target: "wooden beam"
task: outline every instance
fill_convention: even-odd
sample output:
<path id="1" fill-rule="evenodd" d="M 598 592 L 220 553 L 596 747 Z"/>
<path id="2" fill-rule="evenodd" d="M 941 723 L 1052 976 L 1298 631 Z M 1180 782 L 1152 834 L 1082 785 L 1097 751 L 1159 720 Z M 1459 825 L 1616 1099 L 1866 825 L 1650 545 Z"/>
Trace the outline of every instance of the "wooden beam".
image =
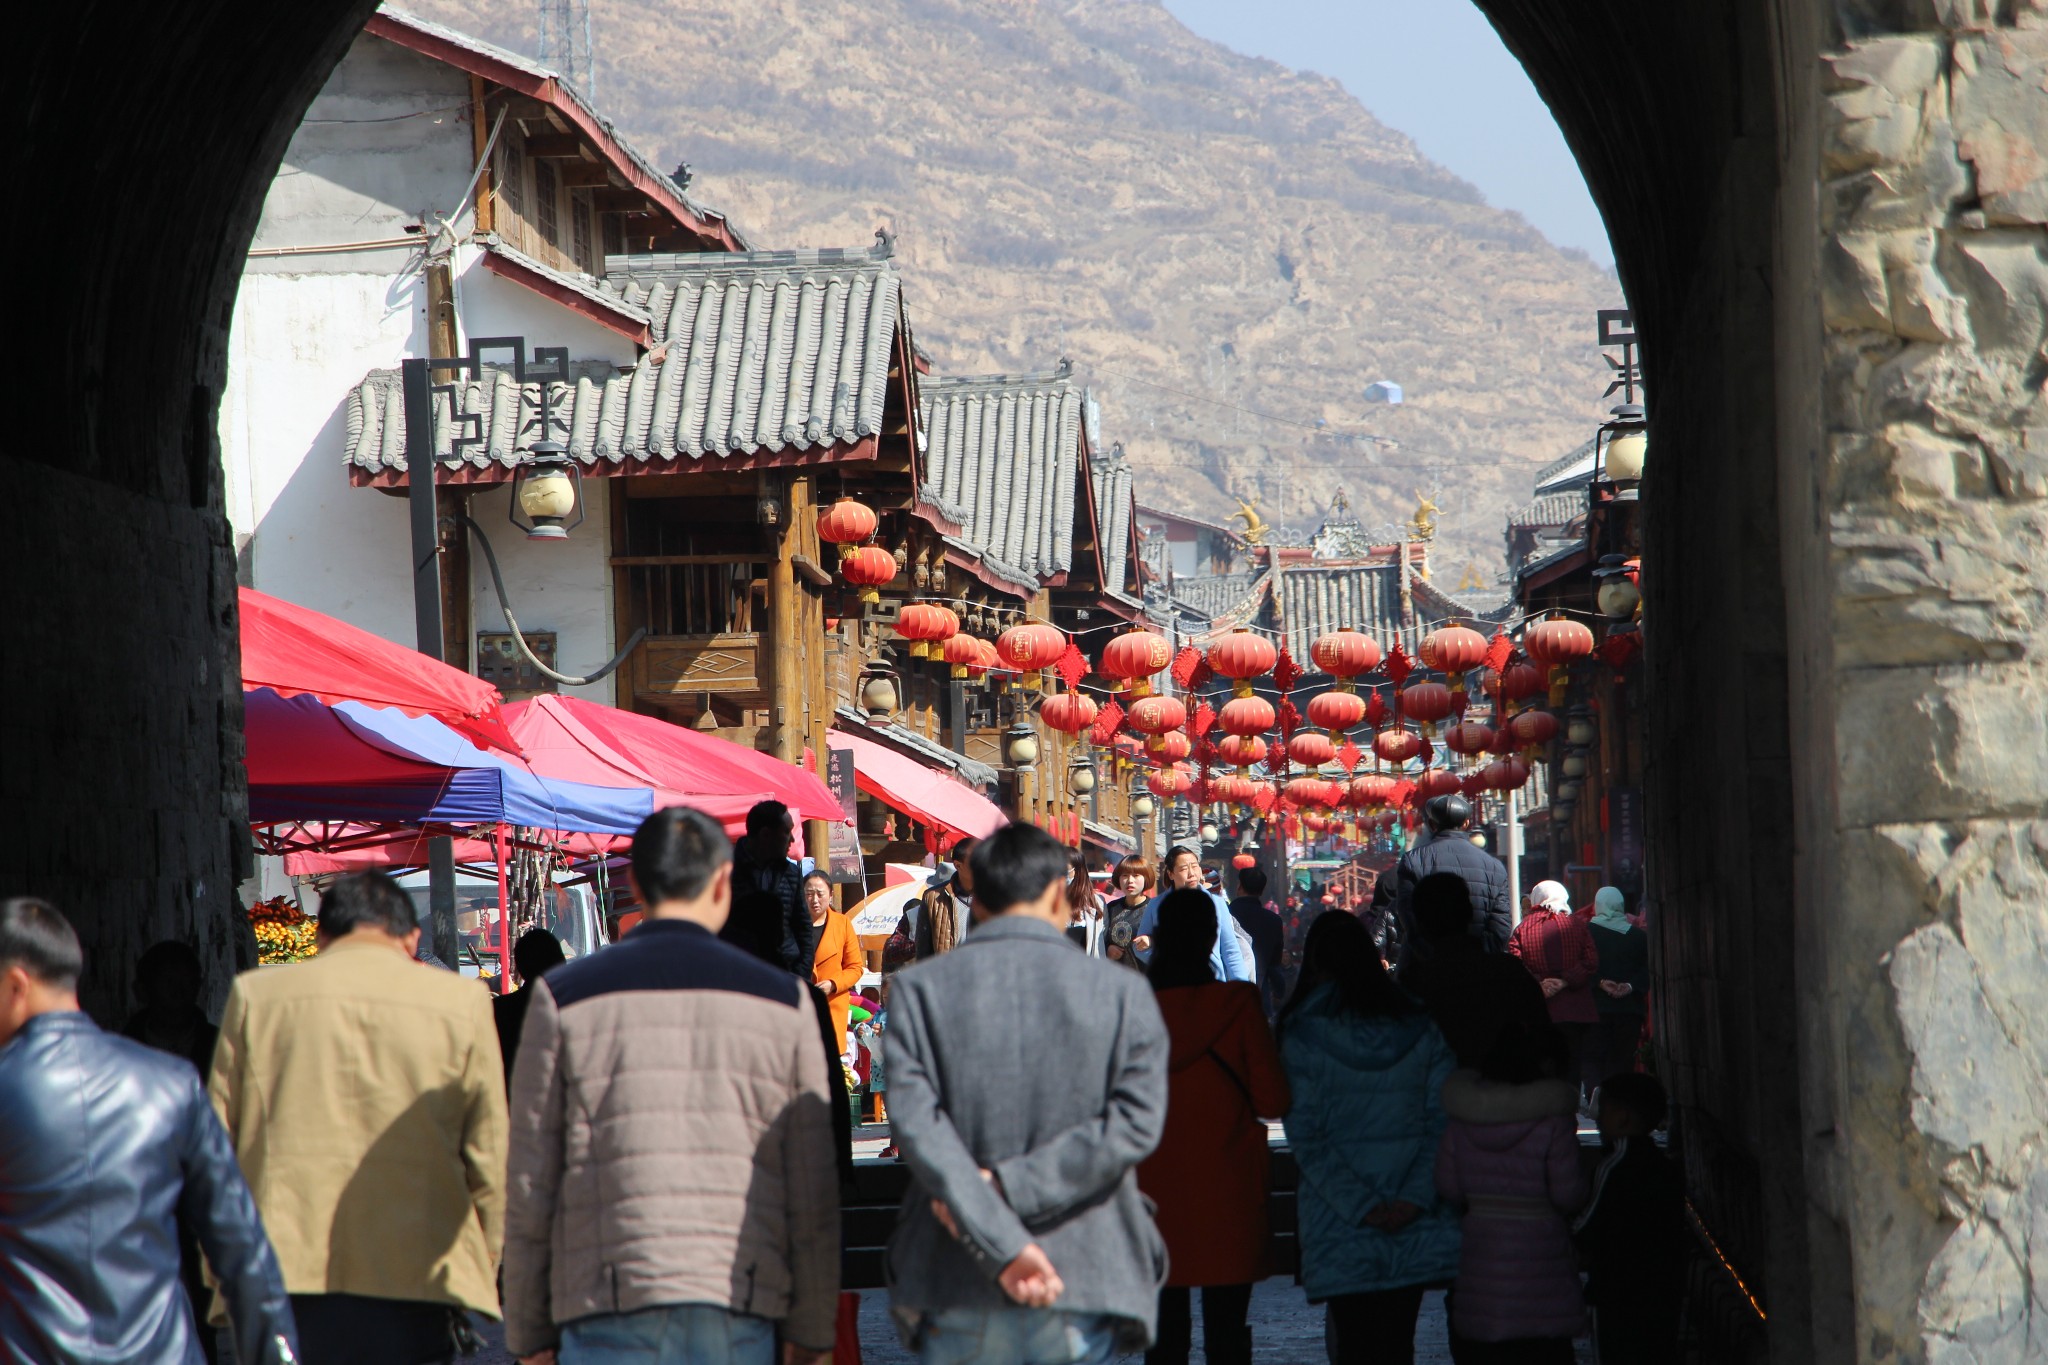
<path id="1" fill-rule="evenodd" d="M 833 576 L 817 564 L 808 554 L 797 554 L 792 557 L 792 565 L 799 576 L 812 585 L 820 588 L 829 587 L 834 583 Z"/>
<path id="2" fill-rule="evenodd" d="M 606 188 L 593 191 L 592 198 L 593 208 L 602 213 L 645 214 L 652 215 L 654 211 L 645 195 L 636 190 L 627 188 Z"/>
<path id="3" fill-rule="evenodd" d="M 591 153 L 583 139 L 574 134 L 558 134 L 531 135 L 526 141 L 525 150 L 528 156 L 537 159 L 591 159 Z"/>
<path id="4" fill-rule="evenodd" d="M 558 171 L 558 178 L 564 186 L 571 188 L 609 187 L 611 183 L 611 173 L 608 167 L 597 163 L 584 163 L 578 162 L 561 167 Z"/>

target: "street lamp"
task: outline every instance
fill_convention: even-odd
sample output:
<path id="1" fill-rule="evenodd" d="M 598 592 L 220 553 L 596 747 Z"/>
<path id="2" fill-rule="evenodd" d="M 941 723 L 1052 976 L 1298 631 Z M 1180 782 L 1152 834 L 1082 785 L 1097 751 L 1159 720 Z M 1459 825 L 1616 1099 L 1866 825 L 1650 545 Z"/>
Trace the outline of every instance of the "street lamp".
<path id="1" fill-rule="evenodd" d="M 1573 707 L 1567 718 L 1565 737 L 1568 745 L 1583 748 L 1591 747 L 1597 740 L 1597 726 L 1590 707 L 1581 705 Z"/>
<path id="2" fill-rule="evenodd" d="M 580 473 L 560 442 L 545 440 L 534 443 L 530 460 L 516 467 L 509 521 L 532 541 L 546 542 L 565 541 L 570 531 L 583 523 L 586 514 L 580 492 Z"/>
<path id="3" fill-rule="evenodd" d="M 1017 768 L 1027 768 L 1033 766 L 1038 759 L 1040 751 L 1038 738 L 1030 725 L 1020 719 L 1011 725 L 1005 732 L 1006 747 L 1005 752 L 1010 766 Z"/>
<path id="4" fill-rule="evenodd" d="M 1202 842 L 1206 844 L 1213 844 L 1221 836 L 1217 825 L 1209 821 L 1204 821 L 1200 826 L 1198 832 Z"/>
<path id="5" fill-rule="evenodd" d="M 1626 621 L 1633 617 L 1642 598 L 1636 580 L 1636 569 L 1627 557 L 1617 554 L 1604 555 L 1593 574 L 1596 585 L 1596 602 L 1600 611 L 1611 620 Z"/>
<path id="6" fill-rule="evenodd" d="M 1069 791 L 1076 796 L 1088 796 L 1096 790 L 1097 780 L 1094 762 L 1086 753 L 1079 753 L 1070 761 L 1068 779 Z"/>
<path id="7" fill-rule="evenodd" d="M 1156 812 L 1156 801 L 1149 792 L 1140 791 L 1132 797 L 1130 804 L 1130 812 L 1134 820 L 1141 821 L 1149 820 Z"/>
<path id="8" fill-rule="evenodd" d="M 1643 477 L 1647 445 L 1647 429 L 1643 405 L 1626 401 L 1612 409 L 1612 420 L 1602 424 L 1596 436 L 1600 451 L 1599 461 L 1600 477 L 1611 483 L 1634 485 Z"/>

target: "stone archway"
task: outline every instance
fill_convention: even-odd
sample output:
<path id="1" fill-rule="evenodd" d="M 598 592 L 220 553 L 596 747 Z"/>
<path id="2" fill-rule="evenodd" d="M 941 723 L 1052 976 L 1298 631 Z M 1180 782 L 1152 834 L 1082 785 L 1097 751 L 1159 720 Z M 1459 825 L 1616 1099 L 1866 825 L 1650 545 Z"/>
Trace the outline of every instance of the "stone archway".
<path id="1" fill-rule="evenodd" d="M 1725 1359 L 2022 1361 L 2048 1345 L 2048 1083 L 2048 667 L 2048 408 L 2043 405 L 2048 33 L 2042 0 L 1732 0 L 1688 6 L 1609 0 L 1479 0 L 1552 105 L 1603 207 L 1642 334 L 1653 402 L 1647 602 L 1652 620 L 1654 887 L 1667 923 L 1660 1014 L 1700 1209 L 1771 1315 L 1730 1304 Z M 43 8 L 26 21 L 16 60 L 28 124 L 17 194 L 41 211 L 51 261 L 22 264 L 13 288 L 26 430 L 0 457 L 16 506 L 6 565 L 17 634 L 0 658 L 9 843 L 0 888 L 48 894 L 78 916 L 93 944 L 88 999 L 116 1012 L 134 951 L 163 934 L 196 935 L 223 969 L 236 960 L 241 842 L 239 695 L 231 671 L 233 581 L 214 432 L 230 308 L 261 197 L 299 115 L 371 8 L 370 0 L 200 0 L 173 9 Z"/>

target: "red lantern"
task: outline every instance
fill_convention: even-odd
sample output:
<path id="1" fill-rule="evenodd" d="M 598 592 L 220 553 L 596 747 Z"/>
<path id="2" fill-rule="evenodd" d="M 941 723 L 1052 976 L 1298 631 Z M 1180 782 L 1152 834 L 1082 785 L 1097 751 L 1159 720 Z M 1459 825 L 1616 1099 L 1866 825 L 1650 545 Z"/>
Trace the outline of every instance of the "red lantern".
<path id="1" fill-rule="evenodd" d="M 1347 796 L 1349 803 L 1355 807 L 1364 808 L 1386 804 L 1390 799 L 1394 783 L 1392 779 L 1380 774 L 1367 774 L 1351 780 Z"/>
<path id="2" fill-rule="evenodd" d="M 1461 783 L 1456 774 L 1441 768 L 1430 768 L 1415 779 L 1415 790 L 1419 799 L 1426 800 L 1436 796 L 1452 794 L 1461 790 Z"/>
<path id="3" fill-rule="evenodd" d="M 1477 631 L 1458 625 L 1449 625 L 1430 632 L 1422 640 L 1419 649 L 1419 658 L 1424 665 L 1457 679 L 1478 666 L 1484 660 L 1488 647 L 1488 640 Z"/>
<path id="4" fill-rule="evenodd" d="M 1134 696 L 1143 696 L 1150 692 L 1149 679 L 1172 662 L 1172 648 L 1163 636 L 1144 630 L 1135 630 L 1113 638 L 1104 648 L 1100 665 L 1102 675 L 1127 685 Z"/>
<path id="5" fill-rule="evenodd" d="M 1245 629 L 1238 629 L 1212 644 L 1208 652 L 1208 663 L 1215 674 L 1232 679 L 1234 694 L 1241 699 L 1252 694 L 1251 679 L 1269 672 L 1277 662 L 1277 650 L 1270 641 Z"/>
<path id="6" fill-rule="evenodd" d="M 1332 825 L 1331 817 L 1323 811 L 1318 809 L 1311 809 L 1304 812 L 1302 818 L 1303 824 L 1311 830 L 1319 833 L 1327 831 Z"/>
<path id="7" fill-rule="evenodd" d="M 955 634 L 946 638 L 940 648 L 940 656 L 950 667 L 950 677 L 957 679 L 967 678 L 970 669 L 982 666 L 984 642 L 974 637 L 963 634 Z"/>
<path id="8" fill-rule="evenodd" d="M 1318 731 L 1304 730 L 1291 738 L 1287 746 L 1290 757 L 1304 767 L 1315 768 L 1335 760 L 1335 747 L 1327 736 Z"/>
<path id="9" fill-rule="evenodd" d="M 1517 742 L 1525 748 L 1538 747 L 1548 743 L 1558 732 L 1558 721 L 1552 713 L 1542 710 L 1529 710 L 1518 714 L 1509 725 Z"/>
<path id="10" fill-rule="evenodd" d="M 1539 666 L 1560 667 L 1592 654 L 1595 647 L 1594 635 L 1585 624 L 1560 616 L 1554 617 L 1532 624 L 1525 630 L 1523 646 L 1530 659 Z"/>
<path id="11" fill-rule="evenodd" d="M 1332 805 L 1337 784 L 1319 778 L 1309 777 L 1298 777 L 1288 782 L 1283 790 L 1284 798 L 1301 807 Z"/>
<path id="12" fill-rule="evenodd" d="M 1451 713 L 1453 700 L 1449 689 L 1439 682 L 1413 683 L 1401 691 L 1403 713 L 1424 724 L 1426 734 L 1436 721 L 1440 721 Z"/>
<path id="13" fill-rule="evenodd" d="M 1265 740 L 1254 735 L 1226 735 L 1217 745 L 1218 752 L 1224 763 L 1242 769 L 1265 761 L 1269 749 Z"/>
<path id="14" fill-rule="evenodd" d="M 1314 641 L 1310 649 L 1311 661 L 1322 671 L 1338 679 L 1338 688 L 1349 691 L 1354 677 L 1378 667 L 1383 653 L 1374 638 L 1357 631 L 1346 629 L 1324 634 Z"/>
<path id="15" fill-rule="evenodd" d="M 876 512 L 865 505 L 851 498 L 841 498 L 818 514 L 818 530 L 821 540 L 845 546 L 865 541 L 875 533 L 879 522 Z"/>
<path id="16" fill-rule="evenodd" d="M 1252 799 L 1255 784 L 1245 777 L 1227 774 L 1212 780 L 1212 794 L 1217 802 L 1232 804 L 1242 804 Z"/>
<path id="17" fill-rule="evenodd" d="M 1382 759 L 1394 763 L 1404 763 L 1420 754 L 1424 748 L 1422 738 L 1414 732 L 1401 728 L 1384 730 L 1374 738 L 1373 748 Z"/>
<path id="18" fill-rule="evenodd" d="M 1337 742 L 1341 732 L 1359 724 L 1365 716 L 1365 703 L 1355 692 L 1339 691 L 1327 691 L 1312 698 L 1308 703 L 1306 715 L 1310 724 L 1328 732 L 1333 743 Z"/>
<path id="19" fill-rule="evenodd" d="M 1446 728 L 1443 736 L 1446 747 L 1455 753 L 1466 756 L 1477 755 L 1490 749 L 1495 742 L 1496 737 L 1493 728 L 1476 721 L 1466 721 Z"/>
<path id="20" fill-rule="evenodd" d="M 1516 790 L 1526 785 L 1530 775 L 1530 764 L 1520 756 L 1510 756 L 1495 761 L 1482 770 L 1482 775 L 1488 788 L 1501 791 Z"/>
<path id="21" fill-rule="evenodd" d="M 1246 870 L 1257 866 L 1257 857 L 1249 852 L 1240 852 L 1232 857 L 1232 866 L 1239 870 Z"/>
<path id="22" fill-rule="evenodd" d="M 1150 736 L 1146 742 L 1147 752 L 1157 761 L 1178 762 L 1188 757 L 1191 751 L 1190 742 L 1185 734 L 1176 729 Z"/>
<path id="23" fill-rule="evenodd" d="M 1544 677 L 1542 672 L 1527 662 L 1510 663 L 1497 677 L 1489 673 L 1486 683 L 1487 690 L 1497 689 L 1506 701 L 1513 702 L 1532 696 L 1543 690 Z"/>
<path id="24" fill-rule="evenodd" d="M 1275 708 L 1268 700 L 1253 696 L 1239 696 L 1226 703 L 1219 714 L 1218 723 L 1226 733 L 1234 735 L 1255 735 L 1272 728 L 1276 722 Z"/>
<path id="25" fill-rule="evenodd" d="M 1061 733 L 1074 735 L 1092 726 L 1099 712 L 1098 705 L 1090 698 L 1080 693 L 1066 693 L 1043 698 L 1039 706 L 1039 716 L 1049 727 Z"/>
<path id="26" fill-rule="evenodd" d="M 1157 695 L 1151 695 L 1134 701 L 1129 709 L 1127 724 L 1136 732 L 1151 735 L 1157 735 L 1180 728 L 1186 724 L 1187 714 L 1184 704 L 1175 698 Z"/>
<path id="27" fill-rule="evenodd" d="M 840 571 L 846 581 L 863 589 L 860 595 L 862 602 L 878 603 L 881 597 L 874 589 L 890 582 L 896 577 L 898 569 L 894 556 L 887 550 L 877 546 L 868 545 L 855 548 L 846 553 L 840 562 Z"/>
<path id="28" fill-rule="evenodd" d="M 894 629 L 899 636 L 912 642 L 911 654 L 917 658 L 933 657 L 932 644 L 950 639 L 959 632 L 959 621 L 956 613 L 949 608 L 934 603 L 914 602 L 905 605 L 900 611 Z"/>
<path id="29" fill-rule="evenodd" d="M 1188 792 L 1194 780 L 1189 772 L 1183 767 L 1176 766 L 1155 772 L 1147 778 L 1147 788 L 1160 798 L 1171 798 Z"/>
<path id="30" fill-rule="evenodd" d="M 985 640 L 975 640 L 979 658 L 977 664 L 970 666 L 971 676 L 977 678 L 985 676 L 988 672 L 1003 667 L 1002 661 L 993 643 Z"/>

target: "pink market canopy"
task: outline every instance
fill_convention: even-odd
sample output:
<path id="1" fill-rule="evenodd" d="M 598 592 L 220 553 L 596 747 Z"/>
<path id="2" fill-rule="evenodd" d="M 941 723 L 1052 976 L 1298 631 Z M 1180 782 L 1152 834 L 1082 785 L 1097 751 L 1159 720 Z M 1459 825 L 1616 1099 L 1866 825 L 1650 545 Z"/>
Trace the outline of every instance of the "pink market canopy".
<path id="1" fill-rule="evenodd" d="M 476 744 L 517 753 L 517 745 L 506 728 L 499 693 L 490 684 L 467 673 L 334 618 L 247 588 L 239 589 L 241 676 L 244 689 L 268 688 L 282 697 L 309 696 L 330 705 L 347 700 L 437 719 Z"/>
<path id="2" fill-rule="evenodd" d="M 852 752 L 857 788 L 896 810 L 955 837 L 985 837 L 1009 822 L 998 806 L 949 776 L 873 740 L 836 728 L 827 737 L 831 748 Z"/>

